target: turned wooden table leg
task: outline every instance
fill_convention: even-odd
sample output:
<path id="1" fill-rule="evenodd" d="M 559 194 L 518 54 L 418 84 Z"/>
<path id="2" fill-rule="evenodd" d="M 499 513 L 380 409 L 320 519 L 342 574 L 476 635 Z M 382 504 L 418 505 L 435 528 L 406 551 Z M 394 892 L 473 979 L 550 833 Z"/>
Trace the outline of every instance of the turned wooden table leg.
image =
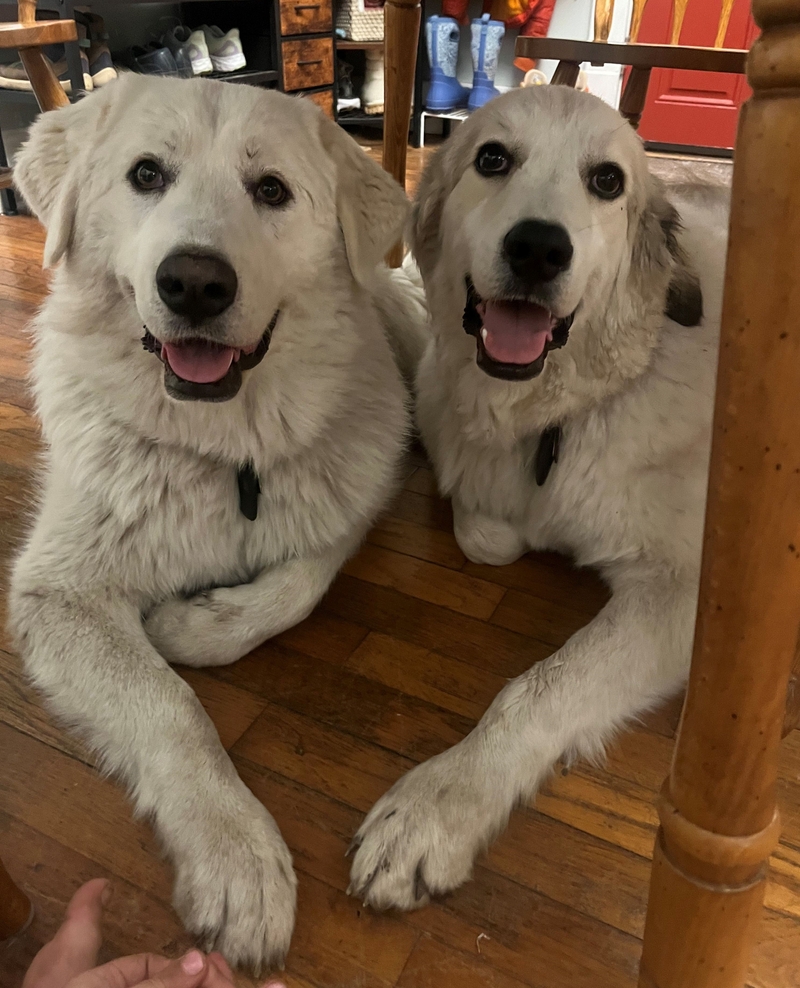
<path id="1" fill-rule="evenodd" d="M 0 860 L 0 943 L 16 934 L 25 927 L 31 916 L 31 904 L 25 895 L 15 884 Z"/>
<path id="2" fill-rule="evenodd" d="M 787 689 L 800 625 L 800 431 L 790 411 L 800 393 L 800 276 L 800 188 L 797 181 L 800 131 L 800 0 L 753 0 L 754 15 L 764 32 L 749 55 L 748 74 L 755 95 L 742 109 L 737 140 L 707 514 L 695 645 L 688 693 L 671 773 L 662 794 L 640 979 L 640 988 L 743 988 L 762 907 L 767 861 L 780 835 L 776 798 L 777 764 Z"/>
<path id="3" fill-rule="evenodd" d="M 634 129 L 638 128 L 646 102 L 651 72 L 650 67 L 638 67 L 634 66 L 631 71 L 620 100 L 620 113 L 627 119 Z"/>
<path id="4" fill-rule="evenodd" d="M 580 72 L 580 63 L 561 60 L 558 64 L 551 80 L 551 84 L 556 85 L 565 85 L 574 88 L 578 80 Z"/>
<path id="5" fill-rule="evenodd" d="M 406 161 L 421 13 L 420 0 L 387 0 L 385 7 L 385 95 L 383 143 L 383 166 L 401 185 L 405 186 Z M 398 244 L 386 259 L 391 266 L 398 267 L 403 261 L 403 244 Z"/>

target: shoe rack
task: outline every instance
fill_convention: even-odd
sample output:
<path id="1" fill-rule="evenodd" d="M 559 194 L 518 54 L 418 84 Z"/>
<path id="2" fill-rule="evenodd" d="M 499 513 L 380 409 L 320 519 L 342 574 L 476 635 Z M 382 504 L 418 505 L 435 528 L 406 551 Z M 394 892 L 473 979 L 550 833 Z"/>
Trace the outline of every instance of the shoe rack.
<path id="1" fill-rule="evenodd" d="M 214 73 L 203 78 L 215 78 L 228 82 L 273 88 L 313 99 L 330 117 L 335 118 L 335 59 L 332 0 L 192 0 L 175 5 L 175 12 L 187 25 L 218 24 L 224 31 L 238 26 L 247 63 L 246 68 L 230 73 Z M 54 19 L 72 19 L 75 6 L 92 7 L 91 0 L 39 0 L 38 9 Z M 77 42 L 65 45 L 67 65 L 74 100 L 83 96 L 83 79 L 78 46 Z M 0 103 L 13 101 L 29 104 L 34 111 L 37 103 L 32 92 L 0 88 Z M 103 0 L 97 6 L 97 12 L 105 15 L 114 8 L 145 5 L 152 0 Z M 0 197 L 3 214 L 12 215 L 17 212 L 13 190 L 1 190 Z M 7 164 L 0 133 L 0 166 Z M 109 45 L 115 51 L 113 33 Z"/>
<path id="2" fill-rule="evenodd" d="M 178 16 L 188 24 L 214 23 L 225 30 L 238 26 L 248 65 L 244 69 L 229 73 L 212 73 L 203 78 L 215 78 L 228 82 L 263 86 L 310 97 L 333 117 L 334 113 L 334 48 L 332 0 L 198 0 L 174 5 Z M 66 45 L 71 85 L 78 98 L 82 96 L 83 81 L 77 43 Z M 69 19 L 73 16 L 74 0 L 39 0 L 39 9 L 46 10 L 56 17 Z M 152 0 L 103 0 L 97 11 L 122 6 L 144 5 Z M 9 97 L 34 102 L 33 93 L 0 89 L 0 100 Z M 78 7 L 93 6 L 86 0 L 77 0 Z M 113 36 L 110 43 L 114 51 Z"/>

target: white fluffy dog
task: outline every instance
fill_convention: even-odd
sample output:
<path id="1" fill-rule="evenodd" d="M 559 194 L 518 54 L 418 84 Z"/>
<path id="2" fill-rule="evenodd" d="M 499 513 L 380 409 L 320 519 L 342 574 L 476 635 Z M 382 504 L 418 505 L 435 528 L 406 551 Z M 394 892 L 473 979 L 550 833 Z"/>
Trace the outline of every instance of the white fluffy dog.
<path id="1" fill-rule="evenodd" d="M 16 179 L 26 199 L 47 227 L 45 263 L 62 261 L 35 325 L 35 393 L 48 449 L 41 510 L 12 577 L 11 624 L 29 672 L 58 715 L 81 732 L 133 794 L 137 812 L 151 818 L 176 870 L 175 903 L 186 924 L 234 961 L 261 965 L 283 958 L 294 926 L 295 884 L 290 854 L 270 814 L 242 783 L 193 691 L 169 668 L 168 661 L 195 666 L 227 664 L 307 616 L 392 492 L 408 426 L 406 391 L 391 348 L 410 366 L 425 329 L 421 295 L 377 265 L 400 232 L 408 206 L 400 188 L 310 102 L 252 88 L 205 81 L 159 81 L 130 75 L 70 107 L 41 116 L 16 165 Z"/>
<path id="2" fill-rule="evenodd" d="M 466 121 L 430 162 L 413 210 L 411 239 L 426 285 L 434 335 L 418 373 L 418 419 L 442 491 L 452 497 L 457 541 L 471 561 L 494 564 L 510 563 L 529 549 L 556 549 L 600 570 L 614 594 L 603 611 L 550 658 L 508 684 L 467 739 L 404 776 L 374 807 L 357 835 L 352 888 L 375 906 L 411 908 L 467 879 L 475 856 L 500 831 L 516 802 L 532 795 L 559 758 L 596 757 L 613 731 L 680 688 L 688 672 L 699 575 L 726 230 L 725 196 L 687 193 L 679 202 L 650 174 L 641 142 L 624 119 L 596 98 L 557 86 L 519 90 L 494 100 Z"/>

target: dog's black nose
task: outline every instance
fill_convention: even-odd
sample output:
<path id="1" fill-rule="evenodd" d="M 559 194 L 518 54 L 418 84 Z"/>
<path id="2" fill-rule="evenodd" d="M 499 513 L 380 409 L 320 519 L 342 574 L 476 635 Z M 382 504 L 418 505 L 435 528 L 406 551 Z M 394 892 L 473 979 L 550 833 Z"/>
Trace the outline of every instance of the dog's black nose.
<path id="1" fill-rule="evenodd" d="M 236 295 L 238 284 L 237 274 L 228 262 L 216 255 L 200 252 L 176 252 L 166 257 L 160 264 L 156 273 L 156 281 L 158 293 L 163 302 L 176 314 L 186 317 L 193 326 L 221 313 L 231 305 Z"/>
<path id="2" fill-rule="evenodd" d="M 573 254 L 573 247 L 567 231 L 559 225 L 528 219 L 517 223 L 507 234 L 503 242 L 503 252 L 512 271 L 524 284 L 537 284 L 551 281 L 560 273 L 570 266 Z"/>

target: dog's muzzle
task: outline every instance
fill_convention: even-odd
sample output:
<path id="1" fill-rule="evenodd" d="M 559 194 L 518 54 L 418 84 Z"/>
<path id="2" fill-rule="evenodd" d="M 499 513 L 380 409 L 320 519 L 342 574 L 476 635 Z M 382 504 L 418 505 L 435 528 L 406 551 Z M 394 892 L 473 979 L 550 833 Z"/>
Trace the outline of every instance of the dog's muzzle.
<path id="1" fill-rule="evenodd" d="M 477 364 L 488 375 L 504 380 L 517 381 L 533 379 L 542 373 L 548 352 L 566 345 L 575 313 L 559 319 L 537 303 L 517 299 L 484 301 L 474 287 L 471 279 L 468 275 L 465 280 L 467 296 L 463 317 L 463 327 L 466 333 L 475 337 L 477 342 Z"/>
<path id="2" fill-rule="evenodd" d="M 244 372 L 257 366 L 267 353 L 280 312 L 278 309 L 272 318 L 260 341 L 251 349 L 227 347 L 215 342 L 198 337 L 176 342 L 161 342 L 145 327 L 145 333 L 141 340 L 144 349 L 156 355 L 164 365 L 164 386 L 169 395 L 178 400 L 220 402 L 232 399 L 241 388 Z"/>

